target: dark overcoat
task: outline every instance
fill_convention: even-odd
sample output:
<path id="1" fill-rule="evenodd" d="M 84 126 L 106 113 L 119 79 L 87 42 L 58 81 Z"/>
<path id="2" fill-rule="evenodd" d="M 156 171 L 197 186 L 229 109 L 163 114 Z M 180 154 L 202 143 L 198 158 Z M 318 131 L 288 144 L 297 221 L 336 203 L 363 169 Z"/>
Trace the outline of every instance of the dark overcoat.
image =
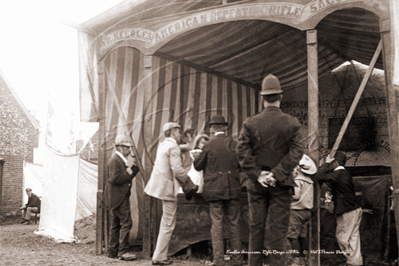
<path id="1" fill-rule="evenodd" d="M 271 171 L 277 180 L 277 184 L 281 186 L 296 186 L 292 172 L 295 166 L 297 166 L 303 154 L 302 139 L 299 130 L 301 125 L 296 118 L 282 112 L 279 107 L 269 106 L 260 113 L 250 117 L 245 120 L 241 129 L 238 141 L 237 150 L 237 156 L 242 169 L 246 173 L 253 183 L 256 183 L 259 176 L 262 170 L 266 170 Z"/>
<path id="2" fill-rule="evenodd" d="M 108 180 L 105 191 L 105 203 L 107 208 L 112 209 L 117 207 L 121 204 L 123 199 L 130 196 L 131 192 L 132 181 L 135 175 L 139 172 L 139 168 L 134 164 L 131 168 L 134 174 L 130 175 L 126 170 L 127 166 L 120 156 L 116 154 L 114 154 L 109 161 L 107 166 L 108 168 Z"/>
<path id="3" fill-rule="evenodd" d="M 203 170 L 204 185 L 203 190 L 203 198 L 207 201 L 215 201 L 222 200 L 239 199 L 241 191 L 240 181 L 240 177 L 239 173 L 240 169 L 238 161 L 235 154 L 236 143 L 232 138 L 228 137 L 224 134 L 220 134 L 212 137 L 205 145 L 202 152 L 194 161 L 194 168 L 198 171 Z"/>

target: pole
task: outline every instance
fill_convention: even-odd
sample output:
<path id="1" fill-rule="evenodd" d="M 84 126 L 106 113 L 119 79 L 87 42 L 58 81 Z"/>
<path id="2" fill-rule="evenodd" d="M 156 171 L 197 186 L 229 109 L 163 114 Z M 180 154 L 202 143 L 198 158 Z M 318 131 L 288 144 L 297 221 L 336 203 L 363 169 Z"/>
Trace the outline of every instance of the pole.
<path id="1" fill-rule="evenodd" d="M 317 30 L 309 30 L 307 33 L 307 43 L 308 65 L 308 129 L 310 138 L 309 139 L 309 155 L 316 163 L 318 166 L 319 157 L 318 144 L 319 112 L 319 105 L 318 72 L 318 62 L 317 39 Z M 316 208 L 317 234 L 317 249 L 320 250 L 320 211 L 319 207 L 320 191 L 317 180 L 315 180 L 315 194 L 314 207 Z M 309 250 L 312 250 L 312 234 L 312 219 L 310 219 L 308 239 L 309 243 Z M 312 256 L 308 253 L 309 266 L 313 266 Z M 320 254 L 317 254 L 317 265 L 320 265 Z"/>
<path id="2" fill-rule="evenodd" d="M 372 59 L 365 75 L 359 88 L 357 92 L 350 108 L 342 126 L 330 154 L 330 158 L 334 158 L 335 154 L 338 149 L 343 137 L 349 123 L 351 119 L 359 101 L 362 94 L 374 68 L 375 64 L 382 49 L 382 39 L 379 43 L 377 48 Z"/>
<path id="3" fill-rule="evenodd" d="M 2 206 L 2 187 L 3 175 L 3 171 L 5 160 L 2 158 L 0 158 L 0 216 L 1 214 L 3 209 Z"/>
<path id="4" fill-rule="evenodd" d="M 399 166 L 398 162 L 399 158 L 399 146 L 398 103 L 398 96 L 393 84 L 393 53 L 391 40 L 393 33 L 391 32 L 389 19 L 385 19 L 380 21 L 381 38 L 383 43 L 383 57 L 386 88 L 386 98 L 388 121 L 389 136 L 391 156 L 391 161 L 392 181 L 394 190 L 393 191 L 393 200 L 396 225 L 396 228 L 398 243 L 399 248 Z"/>

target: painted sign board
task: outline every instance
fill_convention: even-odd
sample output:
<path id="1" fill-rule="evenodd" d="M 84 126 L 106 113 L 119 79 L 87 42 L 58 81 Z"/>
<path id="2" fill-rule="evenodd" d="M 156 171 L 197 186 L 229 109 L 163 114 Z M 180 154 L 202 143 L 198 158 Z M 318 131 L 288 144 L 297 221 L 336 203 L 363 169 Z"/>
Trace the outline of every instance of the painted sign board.
<path id="1" fill-rule="evenodd" d="M 102 41 L 102 50 L 105 50 L 120 41 L 130 40 L 143 41 L 145 48 L 151 48 L 156 46 L 168 39 L 172 38 L 186 31 L 208 25 L 230 21 L 254 19 L 268 20 L 275 21 L 279 19 L 289 20 L 292 25 L 298 25 L 321 13 L 331 7 L 348 3 L 359 2 L 359 0 L 314 0 L 305 5 L 283 2 L 258 3 L 254 4 L 231 5 L 198 12 L 173 21 L 155 30 L 140 28 L 128 28 L 116 30 L 104 35 Z"/>

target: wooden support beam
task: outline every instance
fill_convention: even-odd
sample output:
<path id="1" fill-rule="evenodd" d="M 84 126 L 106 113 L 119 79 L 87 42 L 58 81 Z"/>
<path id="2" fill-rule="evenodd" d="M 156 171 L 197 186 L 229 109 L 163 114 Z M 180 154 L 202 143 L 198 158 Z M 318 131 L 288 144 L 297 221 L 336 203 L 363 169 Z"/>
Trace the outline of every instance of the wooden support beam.
<path id="1" fill-rule="evenodd" d="M 105 141 L 105 86 L 104 63 L 100 62 L 98 65 L 98 77 L 99 117 L 99 134 L 98 141 L 99 139 L 98 160 L 98 183 L 96 217 L 96 254 L 102 254 L 103 252 L 102 248 L 103 244 L 103 241 L 106 242 L 104 237 L 106 230 L 105 231 L 104 221 L 105 213 L 107 210 L 103 203 L 104 180 L 105 166 L 106 164 L 105 151 L 106 144 Z"/>
<path id="2" fill-rule="evenodd" d="M 308 146 L 309 155 L 316 163 L 318 165 L 319 158 L 318 151 L 318 139 L 319 117 L 319 100 L 318 77 L 318 67 L 317 34 L 317 30 L 311 30 L 307 32 L 308 75 L 308 125 L 309 147 Z M 320 250 L 320 211 L 318 207 L 320 195 L 320 190 L 316 179 L 315 182 L 315 199 L 314 203 L 317 211 L 317 249 Z M 315 249 L 312 246 L 312 220 L 311 218 L 309 228 L 309 235 L 308 239 L 309 243 L 309 250 Z M 317 256 L 318 265 L 320 265 L 320 253 Z M 309 265 L 313 266 L 313 261 L 309 259 Z M 308 258 L 311 258 L 309 253 Z"/>
<path id="3" fill-rule="evenodd" d="M 330 156 L 332 158 L 334 158 L 335 154 L 338 149 L 343 137 L 349 123 L 357 106 L 358 103 L 367 83 L 372 72 L 374 68 L 375 64 L 382 49 L 382 40 L 381 40 L 378 45 L 378 46 L 370 63 L 370 64 L 357 92 L 350 108 L 347 115 L 341 128 L 337 138 L 331 151 Z"/>
<path id="4" fill-rule="evenodd" d="M 151 127 L 152 123 L 145 117 L 152 111 L 151 104 L 151 97 L 154 90 L 152 76 L 153 78 L 153 56 L 144 56 L 144 79 L 142 82 L 144 87 L 146 91 L 144 95 L 144 115 L 142 123 L 143 130 L 144 136 L 143 136 L 145 144 L 150 144 L 152 141 L 152 134 L 153 130 Z M 154 206 L 154 199 L 147 195 L 144 195 L 144 216 L 145 221 L 144 225 L 143 242 L 143 253 L 144 257 L 149 258 L 151 257 L 152 236 L 154 224 L 153 218 Z M 143 158 L 145 167 L 146 175 L 146 182 L 149 180 L 151 172 L 152 167 L 150 158 L 147 156 L 151 153 L 147 153 Z M 151 120 L 151 115 L 147 117 Z M 157 236 L 153 236 L 154 240 Z"/>
<path id="5" fill-rule="evenodd" d="M 393 189 L 394 187 L 393 196 L 395 217 L 398 246 L 399 248 L 399 163 L 398 165 L 399 157 L 399 128 L 398 121 L 399 117 L 398 112 L 398 94 L 393 85 L 393 58 L 394 58 L 392 46 L 392 42 L 393 34 L 390 29 L 390 20 L 381 20 L 380 23 L 381 37 L 383 44 L 383 51 L 382 53 L 383 57 L 386 88 L 386 98 L 389 134 L 391 166 Z"/>

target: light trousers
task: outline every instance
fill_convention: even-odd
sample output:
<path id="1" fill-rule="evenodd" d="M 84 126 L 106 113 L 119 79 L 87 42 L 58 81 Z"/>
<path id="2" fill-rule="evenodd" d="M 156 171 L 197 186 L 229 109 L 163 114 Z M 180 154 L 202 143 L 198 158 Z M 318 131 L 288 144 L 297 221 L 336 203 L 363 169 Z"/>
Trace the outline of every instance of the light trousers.
<path id="1" fill-rule="evenodd" d="M 162 203 L 163 214 L 162 215 L 160 226 L 156 247 L 152 259 L 155 260 L 167 260 L 167 256 L 169 245 L 170 240 L 172 236 L 176 223 L 177 201 L 167 201 L 163 200 Z"/>
<path id="2" fill-rule="evenodd" d="M 337 216 L 336 238 L 341 250 L 344 254 L 347 260 L 347 264 L 354 265 L 363 265 L 363 261 L 361 252 L 361 248 L 359 228 L 361 222 L 362 216 L 362 209 L 358 207 L 358 209 L 338 215 Z"/>
<path id="3" fill-rule="evenodd" d="M 22 209 L 22 218 L 24 218 L 26 220 L 30 220 L 31 216 L 31 212 L 34 211 L 34 212 L 38 212 L 38 207 L 28 207 L 24 209 Z"/>

